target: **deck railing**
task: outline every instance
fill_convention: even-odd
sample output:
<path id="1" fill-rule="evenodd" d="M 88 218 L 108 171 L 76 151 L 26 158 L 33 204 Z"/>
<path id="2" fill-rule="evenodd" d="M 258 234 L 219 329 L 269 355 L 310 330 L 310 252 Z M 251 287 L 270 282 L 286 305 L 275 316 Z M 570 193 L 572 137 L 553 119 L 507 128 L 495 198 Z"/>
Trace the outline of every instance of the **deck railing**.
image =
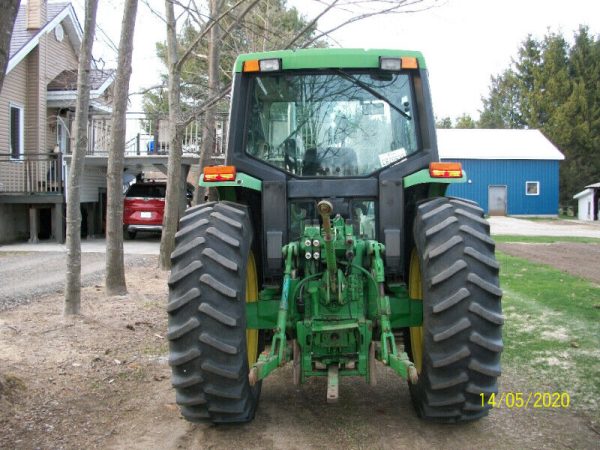
<path id="1" fill-rule="evenodd" d="M 15 158 L 7 153 L 0 153 L 0 194 L 62 194 L 64 190 L 63 162 L 61 153 L 24 153 Z M 144 115 L 127 115 L 127 139 L 124 156 L 167 155 L 169 151 L 168 122 L 161 119 L 150 119 Z M 110 150 L 111 116 L 95 116 L 89 123 L 89 134 L 87 156 L 108 156 Z M 191 123 L 184 131 L 182 142 L 184 156 L 200 155 L 202 140 L 202 125 L 200 121 Z M 224 161 L 228 117 L 224 114 L 219 114 L 216 121 L 215 134 L 215 143 L 211 157 L 216 164 Z"/>
<path id="2" fill-rule="evenodd" d="M 158 155 L 165 155 L 169 154 L 170 140 L 167 120 L 148 117 L 143 114 L 129 113 L 126 120 L 126 132 L 127 138 L 125 148 L 125 156 Z M 111 116 L 94 116 L 88 126 L 88 144 L 87 155 L 102 156 L 107 156 L 110 150 L 111 140 Z M 199 155 L 202 143 L 202 121 L 194 121 L 183 130 L 182 145 L 184 155 Z M 217 114 L 215 129 L 215 143 L 212 154 L 213 160 L 223 160 L 225 152 L 228 116 L 224 114 Z"/>
<path id="3" fill-rule="evenodd" d="M 6 154 L 0 154 L 0 194 L 4 193 L 13 194 L 62 194 L 64 191 L 64 186 L 62 164 L 62 155 L 59 153 L 25 153 L 16 158 Z"/>

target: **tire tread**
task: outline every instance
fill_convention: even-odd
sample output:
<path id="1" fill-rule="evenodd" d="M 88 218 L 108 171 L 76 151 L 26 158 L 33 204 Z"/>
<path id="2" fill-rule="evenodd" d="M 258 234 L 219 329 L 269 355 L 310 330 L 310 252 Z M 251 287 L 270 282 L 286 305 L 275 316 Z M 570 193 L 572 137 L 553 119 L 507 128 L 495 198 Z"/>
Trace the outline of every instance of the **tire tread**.
<path id="1" fill-rule="evenodd" d="M 246 284 L 246 268 L 252 243 L 253 232 L 248 207 L 230 202 L 212 202 L 188 209 L 180 222 L 180 230 L 177 234 L 175 248 L 171 256 L 172 270 L 169 279 L 169 300 L 166 307 L 169 317 L 167 337 L 169 341 L 169 362 L 172 373 L 171 382 L 176 392 L 176 401 L 184 418 L 191 422 L 236 423 L 248 422 L 254 418 L 260 393 L 261 383 L 250 386 L 248 376 L 248 364 L 246 344 L 245 294 Z"/>
<path id="2" fill-rule="evenodd" d="M 442 197 L 426 200 L 417 205 L 413 233 L 416 249 L 420 259 L 423 305 L 423 343 L 422 368 L 417 384 L 410 384 L 411 397 L 419 415 L 425 419 L 449 423 L 476 420 L 488 414 L 489 408 L 481 406 L 481 395 L 497 392 L 497 378 L 501 375 L 500 356 L 503 349 L 501 330 L 503 322 L 501 303 L 502 291 L 499 287 L 499 265 L 494 255 L 495 243 L 489 234 L 489 225 L 483 216 L 483 210 L 476 204 L 466 200 Z"/>

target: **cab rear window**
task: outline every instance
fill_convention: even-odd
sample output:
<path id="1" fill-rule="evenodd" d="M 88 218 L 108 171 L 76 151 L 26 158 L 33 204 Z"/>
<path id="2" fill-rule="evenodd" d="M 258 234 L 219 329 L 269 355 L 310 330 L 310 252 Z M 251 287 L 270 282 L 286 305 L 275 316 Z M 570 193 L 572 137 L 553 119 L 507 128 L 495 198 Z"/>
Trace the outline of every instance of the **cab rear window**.
<path id="1" fill-rule="evenodd" d="M 420 149 L 415 121 L 416 109 L 412 88 L 412 79 L 410 73 L 373 72 L 335 70 L 331 72 L 259 74 L 251 78 L 251 100 L 245 152 L 256 158 L 298 176 L 325 177 L 364 176 L 403 160 Z"/>

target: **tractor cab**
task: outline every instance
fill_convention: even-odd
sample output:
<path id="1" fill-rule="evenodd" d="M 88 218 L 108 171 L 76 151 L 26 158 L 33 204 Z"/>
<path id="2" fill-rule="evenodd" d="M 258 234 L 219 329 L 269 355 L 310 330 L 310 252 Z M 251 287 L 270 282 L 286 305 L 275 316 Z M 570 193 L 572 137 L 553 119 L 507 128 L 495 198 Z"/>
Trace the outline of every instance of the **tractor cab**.
<path id="1" fill-rule="evenodd" d="M 438 157 L 425 60 L 420 52 L 380 50 L 313 49 L 241 55 L 235 63 L 227 160 L 237 171 L 259 179 L 264 188 L 259 199 L 247 192 L 239 193 L 260 210 L 260 235 L 261 278 L 266 282 L 282 279 L 283 267 L 280 249 L 285 243 L 297 238 L 303 223 L 319 220 L 315 207 L 319 200 L 328 199 L 333 203 L 333 216 L 338 214 L 355 225 L 355 233 L 379 240 L 386 245 L 387 272 L 401 280 L 407 276 L 409 250 L 403 241 L 411 239 L 411 230 L 405 227 L 405 219 L 412 211 L 416 198 L 428 195 L 430 190 L 444 190 L 447 183 L 424 184 L 429 178 L 429 163 L 438 161 Z M 405 198 L 408 176 L 420 171 L 423 176 L 415 190 L 421 190 L 409 204 Z M 449 181 L 462 181 L 461 174 Z"/>

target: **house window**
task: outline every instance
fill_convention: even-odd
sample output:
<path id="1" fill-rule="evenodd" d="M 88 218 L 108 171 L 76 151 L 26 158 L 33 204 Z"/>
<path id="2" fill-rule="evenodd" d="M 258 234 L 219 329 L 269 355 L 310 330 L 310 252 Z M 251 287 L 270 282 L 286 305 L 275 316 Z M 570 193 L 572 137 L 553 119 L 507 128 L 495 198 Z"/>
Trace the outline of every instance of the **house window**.
<path id="1" fill-rule="evenodd" d="M 539 182 L 537 181 L 527 181 L 526 184 L 526 195 L 539 195 Z"/>
<path id="2" fill-rule="evenodd" d="M 23 152 L 23 108 L 15 105 L 10 104 L 10 155 L 11 159 L 21 159 Z"/>

